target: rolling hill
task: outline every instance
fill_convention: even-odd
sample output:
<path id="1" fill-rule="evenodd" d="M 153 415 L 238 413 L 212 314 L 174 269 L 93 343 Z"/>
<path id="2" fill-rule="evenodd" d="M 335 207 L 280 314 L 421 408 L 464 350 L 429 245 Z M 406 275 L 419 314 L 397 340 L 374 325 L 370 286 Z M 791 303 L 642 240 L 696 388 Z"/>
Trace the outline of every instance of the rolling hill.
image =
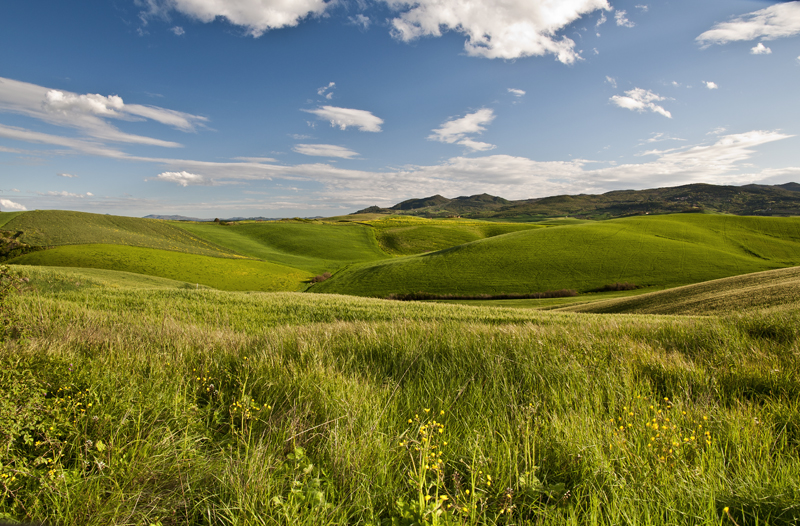
<path id="1" fill-rule="evenodd" d="M 580 292 L 593 290 L 615 282 L 629 282 L 641 286 L 673 287 L 741 274 L 791 266 L 800 265 L 800 218 L 768 218 L 691 214 L 674 215 L 628 218 L 521 231 L 472 242 L 432 253 L 352 266 L 334 275 L 332 279 L 313 286 L 310 291 L 372 296 L 386 296 L 397 293 L 474 294 L 528 293 L 572 288 Z"/>
<path id="2" fill-rule="evenodd" d="M 634 296 L 559 308 L 559 311 L 598 313 L 673 314 L 691 314 L 698 315 L 721 314 L 763 309 L 784 310 L 800 310 L 800 267 L 789 268 L 767 271 L 726 278 Z"/>

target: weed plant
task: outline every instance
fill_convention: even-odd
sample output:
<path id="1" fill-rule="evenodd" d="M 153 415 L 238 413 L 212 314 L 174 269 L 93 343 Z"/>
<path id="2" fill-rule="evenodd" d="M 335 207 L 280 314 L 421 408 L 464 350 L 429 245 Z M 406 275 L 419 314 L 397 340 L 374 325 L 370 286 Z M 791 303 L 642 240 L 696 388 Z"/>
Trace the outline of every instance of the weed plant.
<path id="1" fill-rule="evenodd" d="M 233 525 L 294 524 L 434 525 L 561 524 L 791 525 L 800 522 L 800 315 L 797 311 L 704 318 L 570 314 L 299 294 L 230 293 L 204 290 L 77 290 L 23 293 L 5 311 L 21 331 L 0 347 L 0 518 L 64 525 L 151 524 Z"/>

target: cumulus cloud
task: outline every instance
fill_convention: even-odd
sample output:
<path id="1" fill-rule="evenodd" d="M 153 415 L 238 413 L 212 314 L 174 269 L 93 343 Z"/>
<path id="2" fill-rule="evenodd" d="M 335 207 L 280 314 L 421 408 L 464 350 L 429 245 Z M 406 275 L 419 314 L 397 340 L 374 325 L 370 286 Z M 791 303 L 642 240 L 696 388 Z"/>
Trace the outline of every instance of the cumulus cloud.
<path id="1" fill-rule="evenodd" d="M 640 112 L 649 111 L 660 114 L 668 118 L 672 118 L 671 113 L 655 102 L 667 100 L 666 98 L 647 90 L 639 88 L 635 88 L 625 92 L 626 96 L 615 95 L 610 98 L 611 102 L 622 108 Z"/>
<path id="2" fill-rule="evenodd" d="M 526 93 L 525 91 L 520 89 L 508 88 L 508 92 L 512 94 L 517 97 L 521 97 L 525 95 Z"/>
<path id="3" fill-rule="evenodd" d="M 574 41 L 565 36 L 557 37 L 558 32 L 584 15 L 599 10 L 611 10 L 607 0 L 561 0 L 557 2 L 549 2 L 526 0 L 508 0 L 500 3 L 490 0 L 385 0 L 388 5 L 402 13 L 391 21 L 393 37 L 406 42 L 425 36 L 440 37 L 443 31 L 455 31 L 466 35 L 465 48 L 468 55 L 481 57 L 511 59 L 529 56 L 554 55 L 561 63 L 570 64 L 580 59 Z"/>
<path id="4" fill-rule="evenodd" d="M 179 172 L 165 172 L 158 174 L 154 180 L 172 182 L 184 187 L 190 186 L 210 186 L 214 184 L 213 180 L 201 175 L 196 174 L 185 171 L 181 171 Z"/>
<path id="5" fill-rule="evenodd" d="M 616 26 L 626 27 L 630 28 L 636 25 L 627 18 L 627 12 L 624 10 L 620 10 L 615 13 Z"/>
<path id="6" fill-rule="evenodd" d="M 451 144 L 457 143 L 475 151 L 483 151 L 495 148 L 495 146 L 488 143 L 479 142 L 467 137 L 468 135 L 479 134 L 486 130 L 485 126 L 491 123 L 495 117 L 494 113 L 492 109 L 484 108 L 461 118 L 453 119 L 446 122 L 439 128 L 432 130 L 433 132 L 427 139 Z"/>
<path id="7" fill-rule="evenodd" d="M 363 110 L 344 108 L 329 106 L 323 106 L 323 107 L 311 110 L 301 110 L 315 115 L 320 119 L 329 121 L 332 126 L 345 130 L 349 127 L 354 127 L 362 131 L 369 132 L 381 132 L 381 126 L 384 121 L 370 112 Z"/>
<path id="8" fill-rule="evenodd" d="M 358 156 L 358 153 L 347 148 L 335 145 L 319 144 L 298 144 L 292 150 L 301 154 L 310 156 L 331 157 L 350 159 Z"/>
<path id="9" fill-rule="evenodd" d="M 26 211 L 28 209 L 23 205 L 10 200 L 4 199 L 0 199 L 0 206 L 2 209 L 22 211 Z"/>
<path id="10" fill-rule="evenodd" d="M 723 44 L 734 41 L 746 41 L 758 38 L 768 40 L 800 34 L 800 2 L 795 2 L 778 3 L 767 8 L 749 13 L 726 22 L 719 23 L 697 37 L 696 41 L 705 47 L 714 44 Z"/>
<path id="11" fill-rule="evenodd" d="M 761 42 L 760 41 L 757 45 L 752 48 L 751 47 L 750 53 L 753 54 L 757 55 L 766 54 L 771 54 L 772 52 L 771 48 L 767 47 Z"/>
<path id="12" fill-rule="evenodd" d="M 88 94 L 80 95 L 54 90 L 49 90 L 46 94 L 43 103 L 44 108 L 49 111 L 66 113 L 69 112 L 86 113 L 104 116 L 119 116 L 119 111 L 124 107 L 124 103 L 121 97 L 115 95 L 109 96 L 104 96 L 97 94 Z"/>
<path id="13" fill-rule="evenodd" d="M 323 14 L 330 3 L 323 0 L 151 0 L 145 0 L 148 9 L 140 14 L 144 20 L 154 16 L 164 17 L 174 10 L 205 23 L 212 22 L 218 18 L 222 18 L 235 25 L 244 27 L 249 35 L 258 37 L 268 30 L 295 26 L 307 16 Z"/>
<path id="14" fill-rule="evenodd" d="M 714 82 L 710 81 L 702 81 L 705 86 L 710 90 L 718 89 L 718 85 Z"/>

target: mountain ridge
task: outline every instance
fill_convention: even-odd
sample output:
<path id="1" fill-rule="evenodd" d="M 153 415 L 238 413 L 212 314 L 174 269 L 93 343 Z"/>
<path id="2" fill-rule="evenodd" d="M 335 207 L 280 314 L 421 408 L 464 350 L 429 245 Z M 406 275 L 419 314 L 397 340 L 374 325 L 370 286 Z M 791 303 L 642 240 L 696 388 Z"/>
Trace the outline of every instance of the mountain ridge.
<path id="1" fill-rule="evenodd" d="M 640 190 L 615 190 L 600 194 L 568 194 L 520 200 L 509 200 L 483 193 L 471 196 L 461 196 L 450 199 L 437 194 L 433 196 L 406 200 L 388 208 L 373 206 L 357 211 L 352 214 L 370 213 L 401 214 L 425 217 L 462 217 L 478 219 L 533 220 L 567 216 L 583 219 L 603 219 L 626 216 L 688 212 L 725 213 L 737 215 L 790 216 L 800 215 L 800 183 L 789 182 L 779 185 L 761 185 L 753 184 L 738 186 L 697 183 L 687 185 Z"/>

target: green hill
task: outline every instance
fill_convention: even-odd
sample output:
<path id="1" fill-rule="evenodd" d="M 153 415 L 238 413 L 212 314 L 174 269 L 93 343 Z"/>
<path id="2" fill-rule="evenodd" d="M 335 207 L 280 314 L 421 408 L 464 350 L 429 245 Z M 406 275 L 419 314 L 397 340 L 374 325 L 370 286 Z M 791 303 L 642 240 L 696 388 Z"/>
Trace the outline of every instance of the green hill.
<path id="1" fill-rule="evenodd" d="M 25 265 L 92 268 L 122 271 L 161 277 L 193 284 L 201 284 L 227 291 L 285 291 L 302 290 L 313 274 L 297 269 L 257 260 L 220 258 L 164 250 L 118 245 L 69 245 L 27 254 L 8 262 L 17 265 Z"/>
<path id="2" fill-rule="evenodd" d="M 700 315 L 734 313 L 756 309 L 800 310 L 800 266 L 730 277 L 626 298 L 613 299 L 557 309 L 563 311 L 601 313 L 674 314 L 689 314 Z"/>
<path id="3" fill-rule="evenodd" d="M 174 225 L 197 237 L 242 255 L 296 268 L 315 273 L 332 272 L 346 264 L 384 259 L 388 257 L 379 247 L 372 229 L 361 224 L 349 223 L 328 224 L 316 221 L 273 221 L 269 222 L 247 222 L 230 225 L 220 225 L 216 223 L 180 223 Z"/>
<path id="4" fill-rule="evenodd" d="M 33 246 L 52 246 L 94 244 L 125 245 L 220 257 L 240 257 L 228 249 L 215 245 L 169 223 L 164 221 L 120 216 L 104 215 L 70 211 L 48 210 L 37 210 L 17 214 L 2 227 L 6 230 L 23 231 L 20 241 Z"/>
<path id="5" fill-rule="evenodd" d="M 585 292 L 618 282 L 627 282 L 642 286 L 673 287 L 725 277 L 800 264 L 800 218 L 766 218 L 691 214 L 629 218 L 516 232 L 473 242 L 428 254 L 353 266 L 337 273 L 329 280 L 311 287 L 313 291 L 372 296 L 386 296 L 393 293 L 480 294 L 525 293 L 569 289 Z"/>
<path id="6" fill-rule="evenodd" d="M 397 255 L 411 255 L 439 250 L 482 239 L 513 232 L 535 228 L 543 228 L 540 226 L 521 223 L 495 223 L 483 221 L 450 219 L 444 220 L 427 219 L 410 216 L 394 216 L 367 223 L 373 228 L 381 248 L 387 253 Z"/>

